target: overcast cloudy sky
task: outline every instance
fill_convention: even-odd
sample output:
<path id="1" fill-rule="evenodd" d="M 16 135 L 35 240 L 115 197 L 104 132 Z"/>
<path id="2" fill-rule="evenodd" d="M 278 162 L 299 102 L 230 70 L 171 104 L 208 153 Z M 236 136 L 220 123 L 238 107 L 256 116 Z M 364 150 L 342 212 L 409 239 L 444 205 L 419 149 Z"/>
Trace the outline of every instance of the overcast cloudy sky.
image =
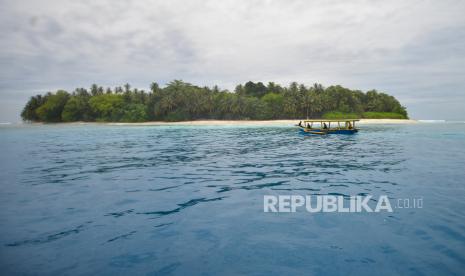
<path id="1" fill-rule="evenodd" d="M 407 108 L 412 118 L 465 120 L 465 1 L 273 1 L 94 1 L 68 1 L 58 0 L 36 1 L 0 0 L 0 122 L 18 122 L 21 108 L 30 96 L 62 88 L 71 91 L 76 87 L 89 87 L 93 82 L 105 86 L 115 86 L 130 82 L 134 87 L 147 88 L 153 80 L 163 85 L 173 79 L 180 79 L 199 85 L 219 84 L 223 88 L 231 89 L 238 83 L 250 80 L 261 81 L 273 81 L 284 84 L 295 81 L 311 84 L 318 81 L 324 85 L 339 84 L 350 88 L 366 90 L 374 88 L 396 96 Z"/>

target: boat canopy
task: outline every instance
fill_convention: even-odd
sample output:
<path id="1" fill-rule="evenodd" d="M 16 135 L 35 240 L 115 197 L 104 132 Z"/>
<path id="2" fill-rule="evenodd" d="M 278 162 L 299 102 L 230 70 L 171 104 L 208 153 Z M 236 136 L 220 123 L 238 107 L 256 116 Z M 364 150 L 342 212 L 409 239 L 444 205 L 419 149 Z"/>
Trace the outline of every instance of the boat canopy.
<path id="1" fill-rule="evenodd" d="M 360 121 L 360 119 L 313 119 L 309 120 L 307 119 L 308 120 L 303 120 L 303 122 L 307 123 L 313 123 L 330 122 L 353 122 Z"/>
<path id="2" fill-rule="evenodd" d="M 355 128 L 355 122 L 360 121 L 359 119 L 308 119 L 299 122 L 296 126 L 300 126 L 300 131 L 309 134 L 317 134 L 321 135 L 330 134 L 353 134 L 359 131 Z M 333 122 L 333 127 L 330 126 Z M 315 123 L 316 127 L 313 126 Z"/>

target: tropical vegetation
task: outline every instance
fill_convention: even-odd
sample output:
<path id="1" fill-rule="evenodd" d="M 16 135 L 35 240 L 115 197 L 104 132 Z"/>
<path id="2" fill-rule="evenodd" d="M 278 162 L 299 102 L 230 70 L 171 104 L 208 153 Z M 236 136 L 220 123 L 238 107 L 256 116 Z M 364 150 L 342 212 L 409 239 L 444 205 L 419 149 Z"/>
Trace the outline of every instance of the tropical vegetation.
<path id="1" fill-rule="evenodd" d="M 72 122 L 76 121 L 117 122 L 174 121 L 206 119 L 233 120 L 262 120 L 285 119 L 320 118 L 354 118 L 358 117 L 373 118 L 408 118 L 406 109 L 393 96 L 373 90 L 365 92 L 358 90 L 352 90 L 339 85 L 324 87 L 320 84 L 309 86 L 293 82 L 287 87 L 270 82 L 266 85 L 261 82 L 254 82 L 250 81 L 244 84 L 237 85 L 233 92 L 226 90 L 221 90 L 218 86 L 208 87 L 202 87 L 190 84 L 176 79 L 162 88 L 156 83 L 152 83 L 148 91 L 133 88 L 127 83 L 123 87 L 107 88 L 93 84 L 90 89 L 78 88 L 71 93 L 61 90 L 31 97 L 25 106 L 21 114 L 23 120 L 34 122 Z"/>

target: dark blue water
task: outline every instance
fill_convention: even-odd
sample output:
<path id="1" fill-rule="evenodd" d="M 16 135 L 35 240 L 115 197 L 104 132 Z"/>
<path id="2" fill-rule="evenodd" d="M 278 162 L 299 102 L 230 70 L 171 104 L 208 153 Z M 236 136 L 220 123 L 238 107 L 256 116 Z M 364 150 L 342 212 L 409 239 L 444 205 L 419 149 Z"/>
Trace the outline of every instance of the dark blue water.
<path id="1" fill-rule="evenodd" d="M 186 127 L 57 125 L 43 126 L 0 126 L 0 262 L 1 274 L 169 274 L 184 275 L 253 274 L 407 274 L 420 275 L 465 274 L 465 124 L 442 123 L 392 126 L 363 126 L 360 133 L 352 136 L 304 137 L 291 127 Z M 395 209 L 393 213 L 263 213 L 263 195 L 304 195 L 329 194 L 346 195 L 387 195 L 393 200 L 401 198 L 423 198 L 423 208 Z"/>

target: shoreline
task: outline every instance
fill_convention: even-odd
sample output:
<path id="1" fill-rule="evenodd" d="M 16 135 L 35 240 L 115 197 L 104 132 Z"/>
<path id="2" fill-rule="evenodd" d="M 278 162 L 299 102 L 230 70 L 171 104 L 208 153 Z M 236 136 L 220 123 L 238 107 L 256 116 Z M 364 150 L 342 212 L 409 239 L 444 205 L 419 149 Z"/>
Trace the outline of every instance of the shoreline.
<path id="1" fill-rule="evenodd" d="M 129 126 L 293 126 L 299 122 L 299 120 L 196 120 L 194 121 L 168 122 L 161 121 L 139 122 L 132 123 L 128 122 L 82 122 L 60 123 L 57 124 L 63 124 L 70 125 L 74 124 L 83 125 L 83 124 L 96 125 Z M 362 125 L 372 125 L 395 124 L 415 124 L 419 121 L 408 119 L 362 119 L 355 124 Z"/>
<path id="2" fill-rule="evenodd" d="M 37 126 L 44 125 L 57 126 L 62 125 L 66 126 L 79 125 L 112 126 L 264 126 L 287 127 L 295 126 L 300 120 L 196 120 L 192 121 L 167 122 L 163 121 L 135 122 L 86 122 L 82 121 L 72 122 L 45 123 L 41 122 L 30 122 L 8 123 L 0 124 L 0 126 L 6 127 L 11 126 Z M 399 124 L 397 125 L 416 124 L 421 123 L 421 120 L 407 119 L 360 119 L 360 121 L 356 122 L 356 125 L 392 125 Z"/>

